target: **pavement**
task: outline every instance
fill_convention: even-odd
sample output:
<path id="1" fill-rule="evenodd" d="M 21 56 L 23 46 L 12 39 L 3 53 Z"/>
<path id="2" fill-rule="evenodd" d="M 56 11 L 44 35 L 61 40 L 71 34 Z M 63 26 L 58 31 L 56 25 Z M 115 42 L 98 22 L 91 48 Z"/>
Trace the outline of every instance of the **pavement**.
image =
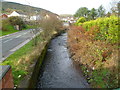
<path id="1" fill-rule="evenodd" d="M 43 30 L 40 29 L 31 29 L 27 30 L 24 30 L 19 32 L 4 36 L 0 38 L 0 51 L 1 49 L 0 53 L 1 51 L 0 55 L 1 53 L 0 58 L 0 62 L 3 62 L 6 58 L 12 54 L 17 50 L 23 46 L 27 43 L 38 34 L 41 33 L 39 32 Z"/>

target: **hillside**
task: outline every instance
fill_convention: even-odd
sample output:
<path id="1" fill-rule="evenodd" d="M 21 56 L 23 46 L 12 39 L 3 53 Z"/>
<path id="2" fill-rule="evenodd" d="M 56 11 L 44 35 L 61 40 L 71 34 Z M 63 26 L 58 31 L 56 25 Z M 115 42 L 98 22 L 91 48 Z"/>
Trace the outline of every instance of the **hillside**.
<path id="1" fill-rule="evenodd" d="M 27 5 L 25 5 L 13 2 L 2 1 L 2 13 L 7 13 L 8 14 L 15 10 L 16 11 L 22 12 L 27 14 L 32 12 L 32 14 L 36 13 L 36 11 L 39 13 L 46 12 L 44 13 L 55 14 L 47 10 L 40 8 Z"/>
<path id="2" fill-rule="evenodd" d="M 73 17 L 73 15 L 71 14 L 62 14 L 59 16 L 64 17 Z"/>

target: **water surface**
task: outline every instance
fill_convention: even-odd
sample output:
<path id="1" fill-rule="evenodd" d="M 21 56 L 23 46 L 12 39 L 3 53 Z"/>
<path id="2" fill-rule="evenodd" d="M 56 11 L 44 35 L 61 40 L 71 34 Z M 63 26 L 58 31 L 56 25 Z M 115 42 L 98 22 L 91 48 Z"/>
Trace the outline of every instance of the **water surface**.
<path id="1" fill-rule="evenodd" d="M 88 88 L 89 86 L 86 80 L 83 76 L 81 72 L 77 69 L 76 68 L 73 63 L 69 56 L 68 50 L 67 47 L 67 35 L 66 33 L 59 36 L 52 40 L 47 51 L 47 53 L 44 61 L 45 61 L 43 66 L 41 75 L 39 77 L 37 88 Z"/>

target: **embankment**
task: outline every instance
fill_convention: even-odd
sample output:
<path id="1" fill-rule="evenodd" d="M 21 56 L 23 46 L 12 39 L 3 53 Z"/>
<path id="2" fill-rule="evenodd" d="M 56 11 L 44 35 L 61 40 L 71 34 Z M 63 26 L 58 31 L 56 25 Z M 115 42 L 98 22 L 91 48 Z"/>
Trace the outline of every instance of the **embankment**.
<path id="1" fill-rule="evenodd" d="M 45 44 L 39 57 L 36 61 L 35 59 L 35 62 L 31 65 L 32 69 L 31 68 L 30 73 L 23 78 L 18 86 L 18 88 L 35 88 L 35 87 L 37 83 L 38 77 L 41 70 L 41 68 L 44 58 L 46 54 L 46 52 L 48 48 L 48 46 L 51 40 L 56 37 L 60 35 L 60 34 L 65 32 L 65 30 L 62 31 L 57 33 L 53 35 L 53 37 Z"/>

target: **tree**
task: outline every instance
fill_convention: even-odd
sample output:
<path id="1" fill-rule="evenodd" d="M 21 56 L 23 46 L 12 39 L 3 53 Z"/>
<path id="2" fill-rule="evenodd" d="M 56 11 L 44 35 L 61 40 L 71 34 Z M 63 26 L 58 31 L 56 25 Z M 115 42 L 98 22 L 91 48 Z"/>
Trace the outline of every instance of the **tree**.
<path id="1" fill-rule="evenodd" d="M 105 15 L 108 17 L 112 16 L 111 15 L 111 13 L 109 12 Z"/>
<path id="2" fill-rule="evenodd" d="M 75 14 L 74 16 L 77 17 L 87 17 L 89 13 L 89 12 L 88 8 L 84 7 L 80 8 L 79 8 Z"/>
<path id="3" fill-rule="evenodd" d="M 22 30 L 20 29 L 25 28 L 25 23 L 24 22 L 20 17 L 16 16 L 11 16 L 13 17 L 9 17 L 9 21 L 11 25 L 15 26 L 18 25 L 19 26 L 19 30 Z"/>
<path id="4" fill-rule="evenodd" d="M 97 12 L 98 10 L 98 17 L 103 17 L 105 14 L 105 10 L 102 5 L 98 8 Z"/>
<path id="5" fill-rule="evenodd" d="M 62 27 L 62 22 L 53 14 L 50 15 L 49 13 L 49 18 L 41 18 L 43 19 L 39 21 L 40 26 L 43 30 L 42 37 L 45 41 L 46 40 L 50 39 L 55 32 L 59 32 Z M 47 14 L 47 13 L 46 12 L 46 14 Z"/>
<path id="6" fill-rule="evenodd" d="M 97 12 L 95 8 L 92 8 L 89 14 L 89 18 L 93 20 L 96 19 L 97 16 Z"/>

